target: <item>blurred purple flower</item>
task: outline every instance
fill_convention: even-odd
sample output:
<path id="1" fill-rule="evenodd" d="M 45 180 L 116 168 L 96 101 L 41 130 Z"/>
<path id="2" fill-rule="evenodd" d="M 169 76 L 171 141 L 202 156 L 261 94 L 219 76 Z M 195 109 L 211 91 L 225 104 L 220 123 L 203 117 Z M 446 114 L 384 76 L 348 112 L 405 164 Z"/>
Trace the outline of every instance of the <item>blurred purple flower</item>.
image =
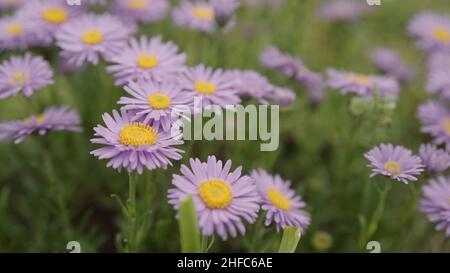
<path id="1" fill-rule="evenodd" d="M 444 144 L 446 145 L 446 149 L 450 151 L 450 110 L 445 104 L 438 102 L 434 101 L 430 101 L 423 104 L 418 107 L 418 116 L 421 121 L 422 125 L 421 130 L 423 133 L 427 133 L 431 134 L 434 138 L 433 142 L 437 145 Z"/>
<path id="2" fill-rule="evenodd" d="M 240 3 L 236 0 L 210 0 L 210 1 L 215 13 L 217 22 L 221 23 L 222 24 L 227 23 L 233 16 L 236 10 L 240 5 Z"/>
<path id="3" fill-rule="evenodd" d="M 331 68 L 327 70 L 328 78 L 328 86 L 335 89 L 340 89 L 343 94 L 354 93 L 363 96 L 373 96 L 373 92 L 376 90 L 379 90 L 381 96 L 386 96 L 396 98 L 398 97 L 400 90 L 398 82 L 394 79 L 390 77 L 384 76 L 380 76 L 360 74 L 352 72 L 340 71 Z"/>
<path id="4" fill-rule="evenodd" d="M 266 97 L 274 88 L 272 84 L 268 80 L 268 79 L 257 72 L 250 70 L 243 70 L 245 71 L 238 70 L 234 70 L 227 73 L 230 73 L 230 77 L 233 81 L 234 88 L 238 91 L 239 96 L 245 98 L 249 98 L 254 99 L 263 104 L 268 104 Z"/>
<path id="5" fill-rule="evenodd" d="M 383 175 L 406 184 L 411 181 L 416 181 L 418 176 L 423 172 L 425 166 L 423 165 L 420 157 L 413 155 L 411 151 L 401 146 L 394 146 L 391 144 L 381 144 L 375 147 L 364 155 L 366 159 L 370 161 L 369 167 L 373 168 L 370 178 L 379 175 Z"/>
<path id="6" fill-rule="evenodd" d="M 172 76 L 175 74 L 185 71 L 186 53 L 178 53 L 178 46 L 172 42 L 163 42 L 160 36 L 149 39 L 145 36 L 141 36 L 140 39 L 133 38 L 126 47 L 121 48 L 121 53 L 110 57 L 108 60 L 114 64 L 106 68 L 108 72 L 113 73 L 116 80 L 116 85 L 122 85 L 131 81 L 142 80 L 160 80 L 164 77 Z"/>
<path id="7" fill-rule="evenodd" d="M 422 11 L 411 20 L 408 26 L 408 32 L 413 36 L 417 38 L 417 46 L 422 49 L 429 50 L 441 50 L 450 51 L 450 21 L 449 17 L 428 11 Z"/>
<path id="8" fill-rule="evenodd" d="M 18 16 L 11 16 L 9 17 L 4 17 L 0 19 L 0 50 L 22 50 L 36 43 L 36 33 L 35 29 L 24 23 L 24 19 Z"/>
<path id="9" fill-rule="evenodd" d="M 53 83 L 52 76 L 53 76 L 53 72 L 48 62 L 41 57 L 33 57 L 31 53 L 27 53 L 23 56 L 13 56 L 4 61 L 0 65 L 0 99 L 15 95 L 21 92 L 28 97 L 32 95 L 34 91 Z"/>
<path id="10" fill-rule="evenodd" d="M 432 222 L 437 222 L 436 230 L 444 230 L 447 237 L 450 237 L 450 177 L 441 176 L 430 180 L 429 183 L 422 188 L 422 197 L 420 205 L 420 210 L 428 215 L 428 219 Z"/>
<path id="11" fill-rule="evenodd" d="M 250 177 L 241 175 L 242 166 L 233 171 L 230 171 L 232 162 L 229 160 L 224 164 L 214 156 L 208 156 L 207 162 L 202 162 L 198 159 L 190 159 L 190 169 L 185 164 L 181 166 L 181 175 L 173 174 L 172 184 L 176 187 L 168 190 L 168 195 L 169 203 L 178 210 L 181 202 L 185 200 L 187 197 L 192 196 L 197 213 L 201 233 L 206 236 L 210 236 L 216 233 L 225 241 L 229 236 L 236 237 L 238 231 L 241 235 L 245 235 L 245 228 L 242 218 L 251 223 L 255 222 L 259 208 L 260 197 L 258 195 L 254 184 Z"/>
<path id="12" fill-rule="evenodd" d="M 57 45 L 62 48 L 61 56 L 66 59 L 71 63 L 77 66 L 81 66 L 86 61 L 96 65 L 99 61 L 100 55 L 107 57 L 120 49 L 134 32 L 134 28 L 126 25 L 123 21 L 116 17 L 108 14 L 97 15 L 95 14 L 85 14 L 77 19 L 69 22 L 61 27 L 56 34 Z"/>
<path id="13" fill-rule="evenodd" d="M 430 172 L 437 173 L 443 173 L 446 169 L 450 167 L 450 153 L 442 149 L 438 149 L 435 145 L 431 144 L 422 144 L 419 151 L 419 155 L 426 167 Z"/>
<path id="14" fill-rule="evenodd" d="M 279 175 L 270 175 L 265 170 L 259 169 L 251 172 L 250 176 L 253 180 L 262 199 L 262 210 L 267 212 L 265 221 L 265 225 L 270 225 L 273 221 L 275 223 L 277 231 L 286 227 L 294 227 L 299 228 L 302 234 L 303 234 L 309 225 L 311 220 L 309 213 L 304 210 L 306 204 L 299 195 L 296 195 L 295 191 L 291 189 L 291 183 L 282 179 Z"/>
<path id="15" fill-rule="evenodd" d="M 180 160 L 182 157 L 180 153 L 184 151 L 171 146 L 184 144 L 182 140 L 170 135 L 171 132 L 159 132 L 149 125 L 139 122 L 133 122 L 130 115 L 123 109 L 120 113 L 114 110 L 112 116 L 106 113 L 102 116 L 106 126 L 99 125 L 94 128 L 95 132 L 95 138 L 91 139 L 92 143 L 107 146 L 95 150 L 90 153 L 101 159 L 108 159 L 107 167 L 112 167 L 119 170 L 125 168 L 129 173 L 135 171 L 142 175 L 144 168 L 151 170 L 158 168 L 166 169 L 169 165 L 172 166 L 171 160 Z"/>
<path id="16" fill-rule="evenodd" d="M 429 53 L 427 60 L 427 69 L 429 73 L 433 73 L 434 71 L 445 70 L 449 70 L 450 68 L 450 52 L 436 51 Z"/>
<path id="17" fill-rule="evenodd" d="M 272 46 L 267 48 L 261 53 L 260 58 L 261 63 L 267 68 L 277 70 L 281 72 L 290 77 L 295 77 L 297 73 L 303 66 L 302 60 L 293 57 L 280 51 L 278 48 Z"/>
<path id="18" fill-rule="evenodd" d="M 209 2 L 204 1 L 200 0 L 196 1 L 184 0 L 186 1 L 181 1 L 179 5 L 174 9 L 172 14 L 175 24 L 181 27 L 186 27 L 206 32 L 213 32 L 216 28 L 216 16 L 214 8 Z"/>
<path id="19" fill-rule="evenodd" d="M 30 135 L 36 132 L 40 135 L 44 135 L 49 131 L 71 131 L 78 132 L 82 131 L 80 124 L 80 118 L 77 112 L 66 106 L 60 107 L 50 107 L 44 110 L 43 114 L 33 115 L 23 120 L 4 122 L 0 123 L 0 141 L 9 141 L 13 140 L 16 144 L 21 142 Z"/>
<path id="20" fill-rule="evenodd" d="M 161 20 L 165 17 L 169 9 L 170 5 L 169 0 L 114 0 L 113 4 L 111 9 L 112 13 L 145 23 L 153 22 Z"/>
<path id="21" fill-rule="evenodd" d="M 358 20 L 361 16 L 372 11 L 373 7 L 369 6 L 365 1 L 347 0 L 333 0 L 321 5 L 318 10 L 318 15 L 321 20 L 333 22 L 336 21 L 343 21 L 345 22 Z"/>
<path id="22" fill-rule="evenodd" d="M 441 98 L 450 101 L 450 70 L 446 69 L 442 69 L 440 70 L 436 70 L 429 73 L 426 89 L 429 93 L 436 94 L 440 95 Z"/>
<path id="23" fill-rule="evenodd" d="M 282 107 L 286 107 L 292 105 L 296 98 L 296 94 L 290 89 L 282 87 L 274 86 L 273 87 L 270 93 L 266 95 L 266 99 L 272 104 L 278 105 Z"/>
<path id="24" fill-rule="evenodd" d="M 408 64 L 404 63 L 400 57 L 393 49 L 387 48 L 378 48 L 371 52 L 371 59 L 375 66 L 379 69 L 384 73 L 397 79 L 400 83 L 405 83 L 410 81 L 414 75 L 414 71 L 410 67 Z"/>
<path id="25" fill-rule="evenodd" d="M 71 6 L 67 5 L 66 1 L 62 0 L 35 0 L 33 1 L 28 1 L 18 9 L 17 13 L 19 17 L 23 18 L 25 23 L 36 30 L 38 43 L 45 46 L 50 46 L 54 39 L 55 33 L 67 22 L 83 13 L 84 7 L 75 5 Z"/>

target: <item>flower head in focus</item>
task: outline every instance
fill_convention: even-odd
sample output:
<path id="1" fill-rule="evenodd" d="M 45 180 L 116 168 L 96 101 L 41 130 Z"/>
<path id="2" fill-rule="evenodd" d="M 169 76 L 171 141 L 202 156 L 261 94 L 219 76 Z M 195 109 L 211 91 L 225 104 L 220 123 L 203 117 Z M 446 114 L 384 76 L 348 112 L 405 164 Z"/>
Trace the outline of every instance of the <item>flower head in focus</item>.
<path id="1" fill-rule="evenodd" d="M 243 235 L 245 234 L 245 228 L 242 218 L 250 223 L 254 223 L 258 214 L 260 198 L 256 191 L 255 185 L 250 177 L 241 175 L 242 166 L 231 172 L 231 160 L 227 160 L 224 164 L 221 160 L 217 160 L 215 156 L 209 156 L 206 162 L 202 162 L 198 159 L 190 159 L 190 168 L 185 165 L 181 165 L 181 175 L 173 174 L 172 184 L 176 187 L 169 190 L 168 195 L 169 202 L 175 209 L 179 208 L 180 203 L 188 197 L 192 196 L 197 213 L 200 229 L 203 235 L 210 236 L 216 233 L 225 241 L 229 236 L 236 237 L 238 232 Z"/>

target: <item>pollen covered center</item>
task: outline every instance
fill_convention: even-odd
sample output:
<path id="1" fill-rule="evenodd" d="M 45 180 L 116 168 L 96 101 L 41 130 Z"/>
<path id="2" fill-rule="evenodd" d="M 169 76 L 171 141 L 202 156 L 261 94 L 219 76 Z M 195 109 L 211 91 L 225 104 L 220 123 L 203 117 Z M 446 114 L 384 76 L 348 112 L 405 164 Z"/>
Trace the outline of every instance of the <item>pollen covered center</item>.
<path id="1" fill-rule="evenodd" d="M 103 35 L 100 31 L 96 30 L 88 30 L 90 31 L 86 31 L 82 36 L 82 42 L 86 44 L 96 44 L 100 43 L 103 39 Z"/>
<path id="2" fill-rule="evenodd" d="M 399 162 L 395 161 L 389 161 L 391 162 L 386 162 L 384 165 L 384 167 L 387 171 L 388 172 L 392 174 L 398 175 L 402 173 L 403 171 L 400 166 Z"/>
<path id="3" fill-rule="evenodd" d="M 21 71 L 17 71 L 19 72 L 14 73 L 10 80 L 11 84 L 15 86 L 21 86 L 23 87 L 29 79 L 29 75 Z"/>
<path id="4" fill-rule="evenodd" d="M 436 27 L 433 32 L 434 35 L 436 39 L 442 42 L 450 42 L 450 34 L 448 30 L 446 28 L 442 27 Z"/>
<path id="5" fill-rule="evenodd" d="M 23 29 L 22 25 L 21 25 L 17 23 L 15 23 L 8 25 L 6 28 L 6 32 L 11 35 L 17 35 L 23 33 L 24 30 Z"/>
<path id="6" fill-rule="evenodd" d="M 171 101 L 170 97 L 169 97 L 163 93 L 159 93 L 159 92 L 149 96 L 148 99 L 149 105 L 154 109 L 166 109 L 170 106 L 171 102 Z"/>
<path id="7" fill-rule="evenodd" d="M 50 7 L 46 9 L 45 9 L 42 14 L 42 18 L 49 23 L 58 24 L 65 22 L 67 19 L 67 13 L 65 10 L 65 9 L 58 7 Z"/>
<path id="8" fill-rule="evenodd" d="M 119 135 L 119 140 L 121 144 L 126 145 L 131 145 L 135 147 L 139 147 L 141 145 L 153 145 L 157 143 L 157 134 L 156 130 L 149 126 L 142 123 L 136 123 L 131 123 L 122 128 Z"/>
<path id="9" fill-rule="evenodd" d="M 291 204 L 288 198 L 282 193 L 278 190 L 274 188 L 271 188 L 267 190 L 267 196 L 268 198 L 272 203 L 274 205 L 278 208 L 282 210 L 288 210 L 291 208 Z"/>
<path id="10" fill-rule="evenodd" d="M 42 125 L 43 123 L 47 118 L 47 116 L 43 114 L 40 114 L 34 117 L 36 122 L 38 125 Z M 28 124 L 32 124 L 31 118 L 28 118 L 24 120 L 24 123 L 30 125 Z"/>
<path id="11" fill-rule="evenodd" d="M 146 0 L 130 0 L 128 4 L 128 7 L 133 10 L 141 10 L 146 8 L 147 6 L 148 1 Z"/>
<path id="12" fill-rule="evenodd" d="M 211 21 L 214 19 L 215 15 L 215 13 L 213 9 L 208 7 L 197 7 L 195 8 L 194 9 L 194 14 L 198 19 L 207 21 Z"/>
<path id="13" fill-rule="evenodd" d="M 348 76 L 348 80 L 355 83 L 360 85 L 367 86 L 371 85 L 373 82 L 373 78 L 370 76 L 359 74 L 351 74 Z"/>
<path id="14" fill-rule="evenodd" d="M 213 83 L 205 81 L 196 81 L 195 83 L 195 87 L 196 91 L 202 94 L 212 94 L 216 92 L 216 87 Z"/>
<path id="15" fill-rule="evenodd" d="M 203 201 L 207 207 L 217 209 L 222 209 L 227 207 L 231 203 L 233 196 L 231 188 L 225 180 L 219 179 L 211 179 L 203 182 L 198 189 L 198 193 Z"/>
<path id="16" fill-rule="evenodd" d="M 158 65 L 158 59 L 155 55 L 151 55 L 143 54 L 137 57 L 137 63 L 140 68 L 146 69 L 150 69 L 153 68 Z"/>

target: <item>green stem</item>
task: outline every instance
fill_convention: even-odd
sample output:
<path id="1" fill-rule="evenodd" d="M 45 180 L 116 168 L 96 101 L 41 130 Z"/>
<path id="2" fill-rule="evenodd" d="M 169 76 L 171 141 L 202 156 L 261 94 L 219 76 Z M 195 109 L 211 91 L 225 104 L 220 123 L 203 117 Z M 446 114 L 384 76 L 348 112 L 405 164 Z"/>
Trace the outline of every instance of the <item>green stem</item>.
<path id="1" fill-rule="evenodd" d="M 371 220 L 368 226 L 367 236 L 367 240 L 370 240 L 372 237 L 376 232 L 379 226 L 380 221 L 383 215 L 386 203 L 388 193 L 389 193 L 393 185 L 389 182 L 391 181 L 387 181 L 386 180 L 384 189 L 380 191 L 380 194 L 379 201 L 376 208 L 374 212 Z"/>
<path id="2" fill-rule="evenodd" d="M 136 237 L 136 224 L 137 220 L 136 205 L 136 187 L 138 179 L 138 175 L 135 173 L 129 173 L 129 197 L 127 201 L 127 207 L 128 229 L 128 238 L 127 250 L 130 252 L 137 252 Z"/>

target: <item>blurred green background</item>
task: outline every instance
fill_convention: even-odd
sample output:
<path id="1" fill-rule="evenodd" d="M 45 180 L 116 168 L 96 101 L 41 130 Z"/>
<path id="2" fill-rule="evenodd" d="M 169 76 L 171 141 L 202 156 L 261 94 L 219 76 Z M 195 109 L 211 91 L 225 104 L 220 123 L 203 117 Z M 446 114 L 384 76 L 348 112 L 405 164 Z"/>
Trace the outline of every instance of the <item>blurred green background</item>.
<path id="1" fill-rule="evenodd" d="M 419 144 L 429 140 L 419 133 L 419 121 L 415 118 L 416 106 L 427 99 L 425 92 L 424 53 L 414 48 L 414 41 L 407 36 L 405 29 L 409 19 L 424 8 L 450 14 L 450 2 L 446 0 L 384 0 L 378 9 L 355 23 L 329 23 L 320 21 L 316 15 L 317 5 L 327 1 L 304 0 L 286 0 L 280 9 L 242 7 L 237 13 L 237 24 L 230 32 L 211 35 L 175 27 L 169 17 L 161 22 L 142 27 L 140 32 L 149 36 L 160 35 L 166 40 L 172 40 L 187 54 L 189 65 L 203 63 L 215 67 L 257 70 L 267 76 L 275 84 L 292 88 L 297 94 L 296 104 L 282 111 L 280 118 L 280 148 L 273 152 L 260 152 L 258 141 L 201 141 L 185 143 L 183 160 L 167 170 L 157 170 L 140 176 L 137 188 L 141 243 L 138 251 L 153 252 L 180 252 L 178 228 L 174 209 L 167 204 L 167 190 L 171 185 L 171 175 L 179 170 L 179 165 L 195 155 L 205 161 L 207 155 L 215 155 L 221 159 L 232 159 L 234 168 L 241 164 L 246 172 L 261 167 L 292 181 L 296 190 L 305 200 L 312 217 L 312 224 L 302 238 L 298 252 L 367 252 L 361 231 L 375 209 L 378 201 L 377 179 L 368 180 L 369 169 L 362 155 L 377 143 L 386 142 L 403 145 L 417 151 Z M 65 104 L 75 107 L 81 114 L 84 133 L 51 133 L 43 137 L 33 136 L 20 144 L 0 143 L 0 252 L 69 252 L 65 249 L 68 241 L 80 241 L 83 252 L 114 252 L 123 250 L 123 237 L 126 227 L 117 200 L 110 195 L 115 193 L 124 201 L 128 193 L 128 175 L 106 167 L 106 161 L 99 161 L 88 153 L 96 147 L 90 143 L 95 125 L 102 122 L 101 114 L 119 108 L 116 102 L 125 92 L 114 86 L 112 77 L 105 72 L 105 63 L 95 67 L 89 66 L 79 73 L 55 76 L 55 84 L 34 94 L 28 102 L 22 95 L 0 101 L 0 120 L 22 119 L 33 113 L 32 109 L 42 110 L 47 106 Z M 269 45 L 274 45 L 286 52 L 302 58 L 313 71 L 324 71 L 328 66 L 366 73 L 377 73 L 369 58 L 371 50 L 380 46 L 393 47 L 418 72 L 414 80 L 403 89 L 389 127 L 375 133 L 371 124 L 363 117 L 356 118 L 349 111 L 350 99 L 333 90 L 326 90 L 326 98 L 319 106 L 310 106 L 304 89 L 294 81 L 261 66 L 258 55 Z M 443 233 L 434 231 L 434 227 L 417 208 L 420 186 L 427 181 L 423 175 L 419 182 L 408 185 L 392 181 L 393 189 L 388 198 L 378 230 L 370 239 L 380 241 L 383 252 L 431 252 L 450 251 Z M 224 242 L 217 238 L 211 252 L 263 252 L 276 251 L 281 237 L 273 227 L 264 227 L 259 220 L 256 225 L 248 225 L 248 234 Z M 58 50 L 33 50 L 37 54 L 42 54 L 55 65 Z M 329 248 L 323 250 L 323 234 L 328 234 L 332 241 Z M 1 60 L 19 52 L 2 52 Z"/>

